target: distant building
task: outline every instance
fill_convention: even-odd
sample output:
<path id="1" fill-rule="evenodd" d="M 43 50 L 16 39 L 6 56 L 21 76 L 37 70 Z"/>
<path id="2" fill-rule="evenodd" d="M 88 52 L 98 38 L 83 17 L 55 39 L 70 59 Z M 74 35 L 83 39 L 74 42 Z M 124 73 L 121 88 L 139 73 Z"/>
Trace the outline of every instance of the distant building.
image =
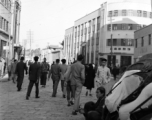
<path id="1" fill-rule="evenodd" d="M 66 30 L 65 29 L 64 48 L 64 52 L 68 61 L 72 59 L 76 59 L 78 54 L 84 54 L 85 56 L 85 63 L 93 63 L 98 64 L 98 60 L 100 57 L 104 57 L 108 59 L 108 63 L 110 66 L 111 62 L 111 45 L 112 43 L 113 60 L 113 64 L 118 64 L 124 66 L 130 65 L 130 64 L 134 63 L 134 31 L 135 31 L 144 27 L 152 23 L 151 0 L 108 0 L 107 2 L 103 3 L 102 3 L 100 8 L 85 16 L 79 19 L 74 22 L 74 26 Z M 111 22 L 112 24 L 112 42 L 111 39 Z"/>
<path id="2" fill-rule="evenodd" d="M 152 24 L 148 26 L 146 26 L 146 27 L 139 30 L 135 31 L 135 52 L 134 56 L 135 62 L 140 58 L 145 55 L 148 54 L 152 53 Z"/>

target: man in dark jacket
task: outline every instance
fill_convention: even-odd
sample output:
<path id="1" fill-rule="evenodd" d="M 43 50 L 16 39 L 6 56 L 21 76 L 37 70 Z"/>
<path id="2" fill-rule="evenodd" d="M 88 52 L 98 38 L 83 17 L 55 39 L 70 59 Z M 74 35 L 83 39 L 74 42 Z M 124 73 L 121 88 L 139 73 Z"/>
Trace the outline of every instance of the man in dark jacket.
<path id="1" fill-rule="evenodd" d="M 22 61 L 24 61 L 24 57 L 21 57 L 21 59 L 19 63 L 18 62 L 16 67 L 17 81 L 17 87 L 19 92 L 22 88 L 22 85 L 24 77 L 24 72 L 25 70 L 27 75 L 27 67 L 25 63 Z"/>
<path id="2" fill-rule="evenodd" d="M 26 99 L 28 100 L 30 96 L 31 91 L 34 84 L 35 84 L 36 89 L 36 93 L 35 97 L 38 98 L 39 98 L 39 85 L 40 71 L 40 64 L 38 62 L 39 57 L 37 56 L 35 56 L 34 59 L 35 63 L 30 65 L 29 72 L 29 80 L 30 80 L 27 92 Z"/>

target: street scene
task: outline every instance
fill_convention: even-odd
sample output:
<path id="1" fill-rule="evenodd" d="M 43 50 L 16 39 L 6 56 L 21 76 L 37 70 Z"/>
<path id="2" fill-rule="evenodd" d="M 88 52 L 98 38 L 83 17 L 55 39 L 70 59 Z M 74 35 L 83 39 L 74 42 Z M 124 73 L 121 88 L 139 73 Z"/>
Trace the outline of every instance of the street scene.
<path id="1" fill-rule="evenodd" d="M 25 77 L 22 90 L 21 92 L 17 92 L 16 88 L 16 84 L 12 83 L 12 81 L 10 81 L 4 80 L 0 82 L 0 119 L 3 120 L 84 120 L 84 118 L 82 114 L 80 114 L 77 116 L 73 116 L 71 115 L 72 107 L 68 107 L 67 104 L 67 102 L 65 98 L 62 98 L 62 95 L 60 85 L 59 87 L 58 94 L 56 98 L 52 98 L 51 95 L 53 90 L 52 86 L 52 82 L 50 79 L 47 83 L 46 88 L 40 88 L 40 99 L 35 99 L 34 96 L 34 89 L 32 92 L 30 101 L 27 101 L 26 98 L 26 93 L 29 80 L 28 81 L 28 76 L 25 76 Z M 93 92 L 93 96 L 87 96 L 87 98 L 85 94 L 86 90 L 84 87 L 81 96 L 81 103 L 83 107 L 85 103 L 89 101 L 96 101 L 95 93 L 95 89 L 93 89 L 92 94 Z M 109 89 L 113 84 L 114 83 L 113 81 L 108 85 Z"/>
<path id="2" fill-rule="evenodd" d="M 0 0 L 0 120 L 152 120 L 152 34 L 152 0 L 64 0 Z"/>

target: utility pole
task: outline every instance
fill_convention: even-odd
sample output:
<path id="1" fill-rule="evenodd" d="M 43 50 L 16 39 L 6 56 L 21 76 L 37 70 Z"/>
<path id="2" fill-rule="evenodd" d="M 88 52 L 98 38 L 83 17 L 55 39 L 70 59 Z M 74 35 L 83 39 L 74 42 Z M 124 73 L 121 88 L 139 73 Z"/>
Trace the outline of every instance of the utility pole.
<path id="1" fill-rule="evenodd" d="M 111 30 L 111 68 L 113 64 L 113 41 L 112 28 L 112 21 L 115 19 L 112 19 L 112 14 L 110 17 Z"/>

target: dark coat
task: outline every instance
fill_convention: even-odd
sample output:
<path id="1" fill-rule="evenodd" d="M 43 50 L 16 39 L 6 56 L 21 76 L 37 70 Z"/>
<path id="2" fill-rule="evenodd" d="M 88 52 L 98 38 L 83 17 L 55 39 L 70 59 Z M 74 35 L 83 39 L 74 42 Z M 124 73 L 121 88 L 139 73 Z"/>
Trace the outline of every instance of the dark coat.
<path id="1" fill-rule="evenodd" d="M 21 76 L 24 77 L 24 72 L 25 70 L 27 75 L 27 68 L 26 64 L 22 61 L 20 61 L 19 63 L 18 61 L 16 68 L 16 72 L 17 76 Z"/>
<path id="2" fill-rule="evenodd" d="M 96 111 L 100 114 L 102 114 L 103 106 L 105 102 L 105 101 L 104 97 L 100 97 L 102 98 L 99 98 L 95 104 L 95 111 Z"/>
<path id="3" fill-rule="evenodd" d="M 86 85 L 87 89 L 91 89 L 94 88 L 94 84 L 95 72 L 95 68 L 94 70 L 92 65 L 89 65 L 89 67 L 86 71 L 86 76 L 85 87 Z"/>
<path id="4" fill-rule="evenodd" d="M 35 62 L 35 63 L 30 65 L 29 72 L 29 80 L 32 81 L 36 82 L 40 76 L 40 64 Z"/>

